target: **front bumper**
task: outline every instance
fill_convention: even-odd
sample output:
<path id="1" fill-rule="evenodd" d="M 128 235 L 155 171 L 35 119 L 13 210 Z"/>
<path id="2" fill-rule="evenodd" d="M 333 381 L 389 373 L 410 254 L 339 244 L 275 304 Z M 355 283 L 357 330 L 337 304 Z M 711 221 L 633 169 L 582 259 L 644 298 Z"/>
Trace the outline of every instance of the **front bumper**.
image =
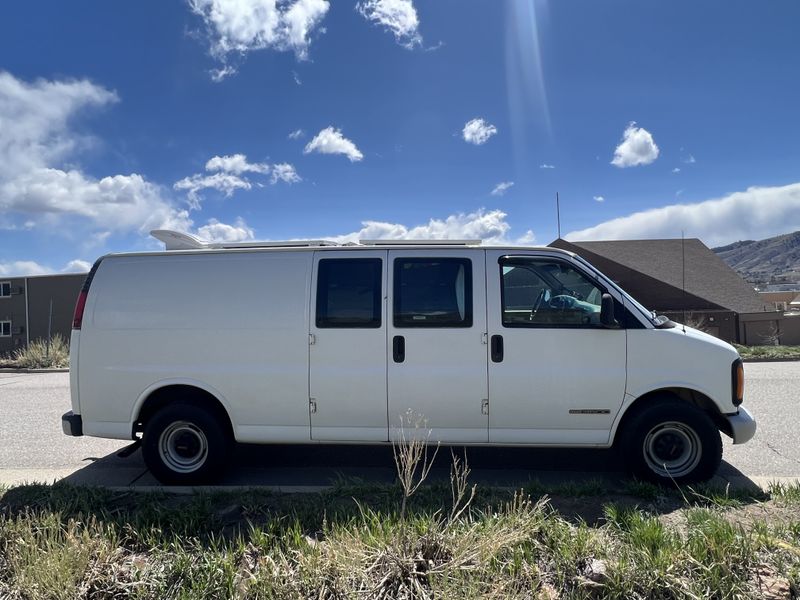
<path id="1" fill-rule="evenodd" d="M 734 414 L 724 415 L 728 423 L 730 432 L 734 444 L 742 444 L 752 439 L 756 431 L 757 425 L 751 414 L 743 407 L 739 407 L 738 412 Z"/>
<path id="2" fill-rule="evenodd" d="M 71 410 L 62 416 L 62 429 L 65 435 L 78 437 L 83 435 L 82 428 L 82 419 L 81 415 L 75 414 Z"/>

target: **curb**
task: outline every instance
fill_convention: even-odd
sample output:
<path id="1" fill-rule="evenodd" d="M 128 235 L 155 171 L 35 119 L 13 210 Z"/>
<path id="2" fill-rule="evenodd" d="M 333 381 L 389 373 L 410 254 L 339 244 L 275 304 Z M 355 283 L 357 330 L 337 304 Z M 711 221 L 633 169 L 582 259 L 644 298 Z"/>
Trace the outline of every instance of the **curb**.
<path id="1" fill-rule="evenodd" d="M 29 374 L 46 373 L 60 373 L 69 372 L 69 368 L 57 368 L 39 369 L 17 368 L 0 368 L 0 373 L 25 373 Z"/>
<path id="2" fill-rule="evenodd" d="M 775 362 L 800 362 L 800 356 L 795 358 L 744 358 L 742 359 L 744 363 Z"/>

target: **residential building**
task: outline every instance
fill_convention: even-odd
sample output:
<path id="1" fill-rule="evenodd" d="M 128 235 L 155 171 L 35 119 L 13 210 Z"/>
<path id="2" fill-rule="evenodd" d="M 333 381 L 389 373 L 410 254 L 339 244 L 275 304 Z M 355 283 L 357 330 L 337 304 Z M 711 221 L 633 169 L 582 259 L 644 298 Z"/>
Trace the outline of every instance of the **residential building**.
<path id="1" fill-rule="evenodd" d="M 21 277 L 0 277 L 0 355 L 4 355 L 24 346 L 36 339 L 47 339 L 48 335 L 60 334 L 68 340 L 70 335 L 73 312 L 77 297 L 86 277 L 86 273 Z"/>

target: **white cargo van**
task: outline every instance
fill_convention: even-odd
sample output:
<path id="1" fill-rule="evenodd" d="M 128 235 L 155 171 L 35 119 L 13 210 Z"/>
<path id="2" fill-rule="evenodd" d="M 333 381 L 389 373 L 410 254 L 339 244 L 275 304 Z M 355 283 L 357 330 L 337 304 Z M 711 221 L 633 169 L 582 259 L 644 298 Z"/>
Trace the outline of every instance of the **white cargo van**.
<path id="1" fill-rule="evenodd" d="M 692 480 L 712 477 L 722 458 L 720 430 L 742 444 L 755 434 L 755 422 L 743 406 L 743 368 L 736 350 L 721 340 L 653 315 L 579 256 L 554 248 L 482 247 L 475 241 L 398 242 L 366 241 L 345 246 L 324 242 L 209 244 L 176 232 L 154 231 L 167 251 L 107 255 L 95 262 L 77 303 L 71 340 L 71 411 L 62 417 L 65 434 L 141 440 L 145 463 L 161 482 L 183 484 L 214 481 L 233 442 L 391 444 L 407 411 L 425 419 L 424 435 L 441 444 L 561 447 L 620 447 L 633 473 L 655 480 Z"/>

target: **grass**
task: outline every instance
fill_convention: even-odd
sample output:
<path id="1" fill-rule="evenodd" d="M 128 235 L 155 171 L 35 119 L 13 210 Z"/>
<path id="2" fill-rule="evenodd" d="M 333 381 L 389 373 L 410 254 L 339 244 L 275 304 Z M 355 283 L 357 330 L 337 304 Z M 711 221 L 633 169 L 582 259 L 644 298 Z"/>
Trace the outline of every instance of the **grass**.
<path id="1" fill-rule="evenodd" d="M 748 346 L 736 345 L 735 347 L 743 359 L 800 359 L 800 346 L 777 346 L 773 345 L 759 346 Z"/>
<path id="2" fill-rule="evenodd" d="M 446 481 L 422 485 L 409 497 L 401 484 L 392 486 L 343 482 L 321 494 L 276 494 L 257 490 L 177 496 L 160 493 L 119 492 L 61 484 L 23 486 L 0 491 L 0 598 L 22 599 L 69 598 L 660 598 L 787 598 L 800 587 L 800 486 L 773 486 L 766 495 L 711 488 L 671 490 L 632 481 L 621 490 L 608 490 L 599 481 L 548 487 L 537 483 L 520 492 L 491 488 L 451 487 Z M 602 516 L 595 521 L 583 517 L 598 506 Z"/>
<path id="3" fill-rule="evenodd" d="M 53 368 L 64 368 L 69 366 L 69 344 L 62 335 L 56 334 L 49 342 L 44 339 L 36 339 L 30 342 L 27 346 L 14 351 L 8 358 L 0 359 L 0 366 L 8 368 L 38 369 Z"/>

